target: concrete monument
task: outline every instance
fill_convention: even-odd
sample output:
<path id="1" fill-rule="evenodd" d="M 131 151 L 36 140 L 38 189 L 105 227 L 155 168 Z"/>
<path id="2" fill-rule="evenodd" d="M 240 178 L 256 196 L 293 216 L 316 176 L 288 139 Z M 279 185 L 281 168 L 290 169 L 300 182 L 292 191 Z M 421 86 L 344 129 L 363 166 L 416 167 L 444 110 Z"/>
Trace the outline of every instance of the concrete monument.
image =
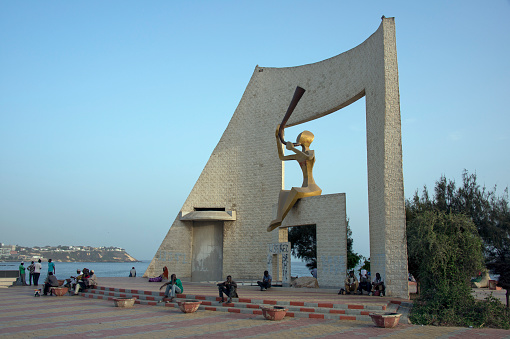
<path id="1" fill-rule="evenodd" d="M 317 224 L 318 258 L 318 285 L 339 287 L 345 276 L 345 195 L 340 194 L 303 197 L 289 210 L 277 232 L 267 232 L 266 228 L 278 214 L 272 215 L 273 206 L 283 187 L 283 163 L 276 152 L 266 151 L 274 148 L 274 129 L 297 85 L 307 89 L 289 120 L 289 127 L 333 113 L 366 95 L 367 158 L 371 271 L 380 273 L 385 278 L 387 295 L 408 298 L 406 243 L 398 75 L 394 18 L 383 18 L 378 30 L 360 45 L 346 52 L 317 63 L 287 68 L 269 68 L 257 66 L 233 116 L 197 181 L 144 275 L 153 276 L 166 265 L 171 272 L 194 281 L 222 280 L 229 274 L 239 279 L 259 279 L 268 264 L 268 245 L 286 242 L 286 227 L 310 224 Z M 256 148 L 245 140 L 257 140 Z M 286 210 L 282 206 L 281 219 Z M 282 276 L 278 271 L 273 277 Z M 270 253 L 278 256 L 283 253 Z"/>

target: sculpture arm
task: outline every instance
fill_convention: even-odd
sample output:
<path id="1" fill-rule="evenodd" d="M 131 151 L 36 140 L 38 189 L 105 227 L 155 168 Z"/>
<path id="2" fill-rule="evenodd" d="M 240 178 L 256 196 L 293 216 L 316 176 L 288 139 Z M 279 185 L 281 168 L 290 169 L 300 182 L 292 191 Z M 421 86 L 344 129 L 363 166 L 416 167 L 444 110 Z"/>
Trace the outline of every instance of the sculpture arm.
<path id="1" fill-rule="evenodd" d="M 314 151 L 312 150 L 310 150 L 306 153 L 302 152 L 302 151 L 294 147 L 294 144 L 291 142 L 287 142 L 286 145 L 287 150 L 290 150 L 296 153 L 297 156 L 300 156 L 306 159 L 307 160 L 312 160 L 314 157 Z"/>
<path id="2" fill-rule="evenodd" d="M 277 148 L 278 152 L 278 157 L 279 155 L 280 160 L 284 161 L 291 160 L 297 160 L 297 159 L 296 155 L 291 155 L 285 156 L 282 148 L 282 144 L 279 137 L 279 129 L 280 125 L 277 125 L 276 132 L 275 132 Z"/>

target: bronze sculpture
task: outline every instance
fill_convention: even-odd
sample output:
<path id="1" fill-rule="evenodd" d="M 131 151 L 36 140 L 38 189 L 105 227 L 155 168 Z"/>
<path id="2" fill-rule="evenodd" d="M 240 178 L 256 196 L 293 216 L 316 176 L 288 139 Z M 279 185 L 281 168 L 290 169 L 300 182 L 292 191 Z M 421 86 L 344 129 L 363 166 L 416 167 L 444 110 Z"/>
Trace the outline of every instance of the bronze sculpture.
<path id="1" fill-rule="evenodd" d="M 297 87 L 293 98 L 285 116 L 281 124 L 277 126 L 275 134 L 279 158 L 283 161 L 296 160 L 299 164 L 303 173 L 303 180 L 302 187 L 294 187 L 290 190 L 282 190 L 279 195 L 277 217 L 270 224 L 266 230 L 269 232 L 280 226 L 284 218 L 299 199 L 306 197 L 321 195 L 322 190 L 315 183 L 312 172 L 315 161 L 315 153 L 309 147 L 315 136 L 309 131 L 304 131 L 297 136 L 296 143 L 285 142 L 283 138 L 283 134 L 285 125 L 305 90 L 300 87 Z M 284 142 L 288 151 L 289 149 L 296 154 L 285 156 L 282 147 Z M 301 146 L 303 150 L 298 150 L 295 146 Z"/>

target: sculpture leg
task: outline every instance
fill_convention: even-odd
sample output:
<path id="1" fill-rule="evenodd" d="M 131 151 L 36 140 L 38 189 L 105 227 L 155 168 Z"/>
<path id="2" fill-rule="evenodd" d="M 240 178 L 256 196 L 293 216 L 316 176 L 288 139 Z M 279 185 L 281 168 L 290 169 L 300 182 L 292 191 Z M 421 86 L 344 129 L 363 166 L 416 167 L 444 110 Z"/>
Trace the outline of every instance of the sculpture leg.
<path id="1" fill-rule="evenodd" d="M 278 207 L 277 218 L 271 222 L 267 230 L 269 232 L 280 226 L 283 220 L 290 210 L 294 205 L 298 199 L 302 198 L 304 195 L 303 193 L 299 192 L 294 188 L 289 191 L 282 190 L 280 193 Z"/>
<path id="2" fill-rule="evenodd" d="M 281 210 L 282 212 L 283 206 L 284 204 L 290 191 L 288 190 L 282 190 L 279 195 L 277 213 L 277 218 L 272 221 L 271 221 L 270 225 L 267 230 L 269 232 L 280 226 L 282 221 L 283 220 Z"/>

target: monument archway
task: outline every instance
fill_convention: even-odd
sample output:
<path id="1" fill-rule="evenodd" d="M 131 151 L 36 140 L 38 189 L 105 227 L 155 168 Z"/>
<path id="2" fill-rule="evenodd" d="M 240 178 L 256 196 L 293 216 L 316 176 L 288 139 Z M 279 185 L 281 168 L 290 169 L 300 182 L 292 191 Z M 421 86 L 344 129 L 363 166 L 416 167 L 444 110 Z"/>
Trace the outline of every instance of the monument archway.
<path id="1" fill-rule="evenodd" d="M 366 96 L 367 159 L 371 271 L 380 273 L 386 281 L 386 295 L 408 298 L 407 255 L 405 228 L 405 204 L 403 182 L 398 73 L 394 18 L 383 18 L 378 30 L 361 44 L 346 52 L 320 62 L 296 67 L 280 68 L 256 67 L 238 106 L 231 120 L 147 270 L 144 276 L 151 276 L 166 266 L 180 277 L 191 277 L 192 259 L 193 218 L 185 218 L 199 206 L 224 211 L 225 215 L 211 220 L 223 220 L 223 275 L 231 275 L 236 279 L 258 279 L 267 266 L 267 244 L 272 243 L 272 235 L 265 230 L 272 219 L 272 209 L 283 186 L 283 166 L 275 151 L 274 130 L 282 118 L 297 85 L 307 90 L 287 124 L 291 126 L 322 117 L 338 110 Z"/>

